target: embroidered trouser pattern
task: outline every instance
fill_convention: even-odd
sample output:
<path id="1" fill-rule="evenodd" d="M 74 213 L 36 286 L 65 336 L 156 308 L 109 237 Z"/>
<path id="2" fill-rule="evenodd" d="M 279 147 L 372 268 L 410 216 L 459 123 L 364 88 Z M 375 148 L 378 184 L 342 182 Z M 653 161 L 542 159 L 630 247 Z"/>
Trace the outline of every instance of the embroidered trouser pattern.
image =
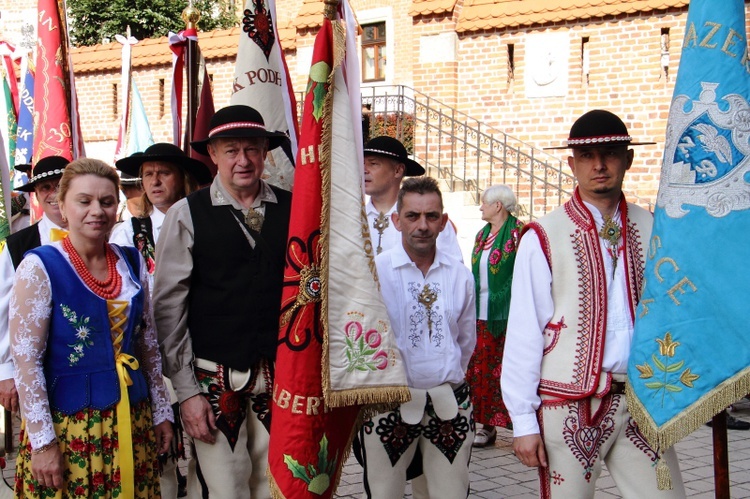
<path id="1" fill-rule="evenodd" d="M 624 395 L 608 395 L 600 399 L 592 397 L 575 401 L 543 402 L 540 412 L 541 429 L 548 461 L 548 468 L 540 468 L 540 495 L 543 499 L 554 498 L 594 498 L 597 477 L 601 474 L 603 460 L 624 499 L 659 498 L 677 498 L 686 497 L 674 447 L 663 453 L 660 457 L 666 460 L 671 472 L 674 490 L 658 491 L 655 468 L 659 457 L 644 439 L 627 409 L 627 403 Z"/>
<path id="2" fill-rule="evenodd" d="M 271 497 L 267 479 L 265 475 L 268 464 L 269 422 L 269 404 L 272 387 L 272 375 L 266 363 L 262 362 L 245 374 L 230 370 L 218 364 L 215 371 L 199 367 L 195 368 L 196 377 L 206 398 L 212 406 L 219 431 L 215 432 L 216 441 L 213 445 L 193 439 L 194 458 L 188 463 L 188 498 L 201 499 L 207 492 L 209 499 L 265 499 Z M 245 381 L 240 387 L 231 382 L 238 378 L 237 373 Z"/>
<path id="3" fill-rule="evenodd" d="M 451 420 L 442 420 L 436 416 L 428 397 L 422 422 L 412 425 L 405 423 L 402 419 L 398 408 L 392 412 L 382 413 L 366 421 L 360 431 L 360 438 L 363 444 L 365 497 L 371 499 L 391 499 L 403 496 L 406 484 L 406 471 L 417 449 L 422 453 L 423 469 L 430 499 L 456 499 L 467 497 L 469 489 L 469 476 L 468 467 L 475 430 L 468 385 L 463 384 L 455 393 L 459 413 Z"/>

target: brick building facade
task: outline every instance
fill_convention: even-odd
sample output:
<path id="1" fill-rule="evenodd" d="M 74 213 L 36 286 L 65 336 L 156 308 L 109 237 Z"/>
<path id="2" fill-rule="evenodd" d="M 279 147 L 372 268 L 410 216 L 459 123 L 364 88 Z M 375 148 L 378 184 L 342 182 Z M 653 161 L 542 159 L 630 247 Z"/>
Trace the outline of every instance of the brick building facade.
<path id="1" fill-rule="evenodd" d="M 378 0 L 350 0 L 360 25 L 385 28 L 384 45 L 378 46 L 383 59 L 381 79 L 362 85 L 405 85 L 483 123 L 487 128 L 501 131 L 538 148 L 562 143 L 574 118 L 591 108 L 607 108 L 623 117 L 635 139 L 656 141 L 657 145 L 638 148 L 634 165 L 624 187 L 644 204 L 655 201 L 666 124 L 686 23 L 688 0 L 556 0 Z M 84 135 L 89 155 L 107 159 L 113 150 L 119 123 L 120 44 L 112 43 L 75 49 L 73 57 Z M 133 74 L 143 98 L 154 138 L 158 141 L 171 141 L 171 56 L 166 38 L 141 41 L 133 50 Z M 295 91 L 304 90 L 314 37 L 322 17 L 323 0 L 277 0 L 278 24 Z M 237 44 L 240 28 L 200 34 L 200 44 L 208 60 L 217 109 L 229 103 Z M 24 21 L 35 18 L 34 0 L 3 1 L 6 5 L 0 8 L 0 38 L 19 44 Z M 565 159 L 565 151 L 555 151 L 554 158 Z"/>

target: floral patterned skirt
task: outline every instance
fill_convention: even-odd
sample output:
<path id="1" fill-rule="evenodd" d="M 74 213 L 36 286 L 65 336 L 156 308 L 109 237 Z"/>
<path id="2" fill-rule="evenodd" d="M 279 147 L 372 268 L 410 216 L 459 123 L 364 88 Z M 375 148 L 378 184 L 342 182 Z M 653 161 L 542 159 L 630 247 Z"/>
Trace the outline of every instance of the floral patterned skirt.
<path id="1" fill-rule="evenodd" d="M 17 460 L 15 484 L 15 498 L 108 498 L 121 496 L 118 436 L 116 410 L 106 410 L 85 409 L 73 415 L 66 415 L 53 410 L 52 414 L 56 434 L 65 462 L 63 477 L 64 483 L 61 489 L 41 487 L 31 474 L 31 448 L 24 426 L 21 431 L 21 443 Z M 135 481 L 134 486 L 136 498 L 149 498 L 160 497 L 159 479 L 155 440 L 150 405 L 147 399 L 131 408 L 134 471 Z"/>
<path id="2" fill-rule="evenodd" d="M 477 423 L 513 429 L 510 417 L 501 396 L 500 379 L 502 368 L 501 364 L 505 340 L 505 331 L 497 338 L 493 337 L 487 327 L 486 321 L 477 320 L 477 344 L 467 370 L 466 378 L 471 390 L 471 399 L 474 406 L 474 418 Z"/>

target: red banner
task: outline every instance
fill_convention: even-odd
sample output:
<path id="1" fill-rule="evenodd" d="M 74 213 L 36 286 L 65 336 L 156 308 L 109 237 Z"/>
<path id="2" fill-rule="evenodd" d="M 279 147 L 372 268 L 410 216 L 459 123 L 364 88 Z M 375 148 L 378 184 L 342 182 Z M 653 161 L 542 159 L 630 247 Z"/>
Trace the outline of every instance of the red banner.
<path id="1" fill-rule="evenodd" d="M 212 95 L 210 78 L 205 65 L 205 60 L 196 42 L 196 51 L 200 61 L 198 65 L 202 79 L 200 85 L 200 92 L 194 125 L 192 140 L 203 140 L 208 136 L 210 119 L 214 115 L 215 111 L 214 103 Z M 217 168 L 209 156 L 201 154 L 195 151 L 191 146 L 189 156 L 202 162 L 210 169 L 211 174 L 215 176 L 217 172 Z"/>
<path id="2" fill-rule="evenodd" d="M 57 0 L 38 0 L 38 35 L 34 97 L 35 114 L 38 120 L 35 126 L 33 164 L 45 157 L 54 155 L 64 157 L 72 160 L 83 154 L 75 102 L 75 90 L 70 63 L 67 36 L 67 29 L 64 16 L 64 6 Z"/>
<path id="3" fill-rule="evenodd" d="M 304 106 L 302 126 L 294 178 L 295 185 L 287 251 L 276 376 L 274 388 L 269 456 L 272 494 L 276 498 L 329 498 L 333 496 L 360 407 L 329 408 L 324 405 L 322 385 L 322 359 L 324 344 L 321 310 L 321 298 L 325 285 L 320 273 L 323 248 L 321 244 L 322 174 L 330 165 L 321 165 L 320 150 L 330 148 L 331 100 L 330 76 L 333 65 L 333 34 L 331 22 L 326 18 L 316 38 Z"/>

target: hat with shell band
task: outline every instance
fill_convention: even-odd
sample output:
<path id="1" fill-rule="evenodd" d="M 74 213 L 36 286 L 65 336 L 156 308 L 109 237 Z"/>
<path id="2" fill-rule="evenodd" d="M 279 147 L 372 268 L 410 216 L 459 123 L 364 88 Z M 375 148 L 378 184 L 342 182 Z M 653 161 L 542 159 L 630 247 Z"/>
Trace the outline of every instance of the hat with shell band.
<path id="1" fill-rule="evenodd" d="M 368 141 L 364 146 L 364 156 L 375 155 L 382 156 L 403 163 L 405 166 L 404 176 L 419 176 L 425 174 L 425 169 L 417 162 L 409 158 L 405 147 L 400 141 L 394 138 L 386 136 L 378 136 Z"/>
<path id="2" fill-rule="evenodd" d="M 207 146 L 210 141 L 215 138 L 242 138 L 265 137 L 269 140 L 268 150 L 272 150 L 289 140 L 284 132 L 267 130 L 263 118 L 259 112 L 250 106 L 242 105 L 231 105 L 217 111 L 210 120 L 208 135 L 205 139 L 191 142 L 192 148 L 200 154 L 208 155 Z"/>
<path id="3" fill-rule="evenodd" d="M 58 156 L 48 156 L 38 161 L 32 170 L 32 174 L 28 183 L 22 186 L 15 188 L 15 190 L 26 192 L 34 192 L 35 187 L 41 182 L 47 180 L 61 177 L 64 169 L 70 161 L 66 158 Z"/>
<path id="4" fill-rule="evenodd" d="M 543 148 L 547 150 L 609 146 L 630 146 L 655 144 L 655 142 L 634 142 L 632 138 L 628 133 L 627 127 L 619 117 L 609 111 L 596 109 L 588 112 L 577 119 L 571 128 L 569 137 L 566 145 L 562 146 Z"/>

